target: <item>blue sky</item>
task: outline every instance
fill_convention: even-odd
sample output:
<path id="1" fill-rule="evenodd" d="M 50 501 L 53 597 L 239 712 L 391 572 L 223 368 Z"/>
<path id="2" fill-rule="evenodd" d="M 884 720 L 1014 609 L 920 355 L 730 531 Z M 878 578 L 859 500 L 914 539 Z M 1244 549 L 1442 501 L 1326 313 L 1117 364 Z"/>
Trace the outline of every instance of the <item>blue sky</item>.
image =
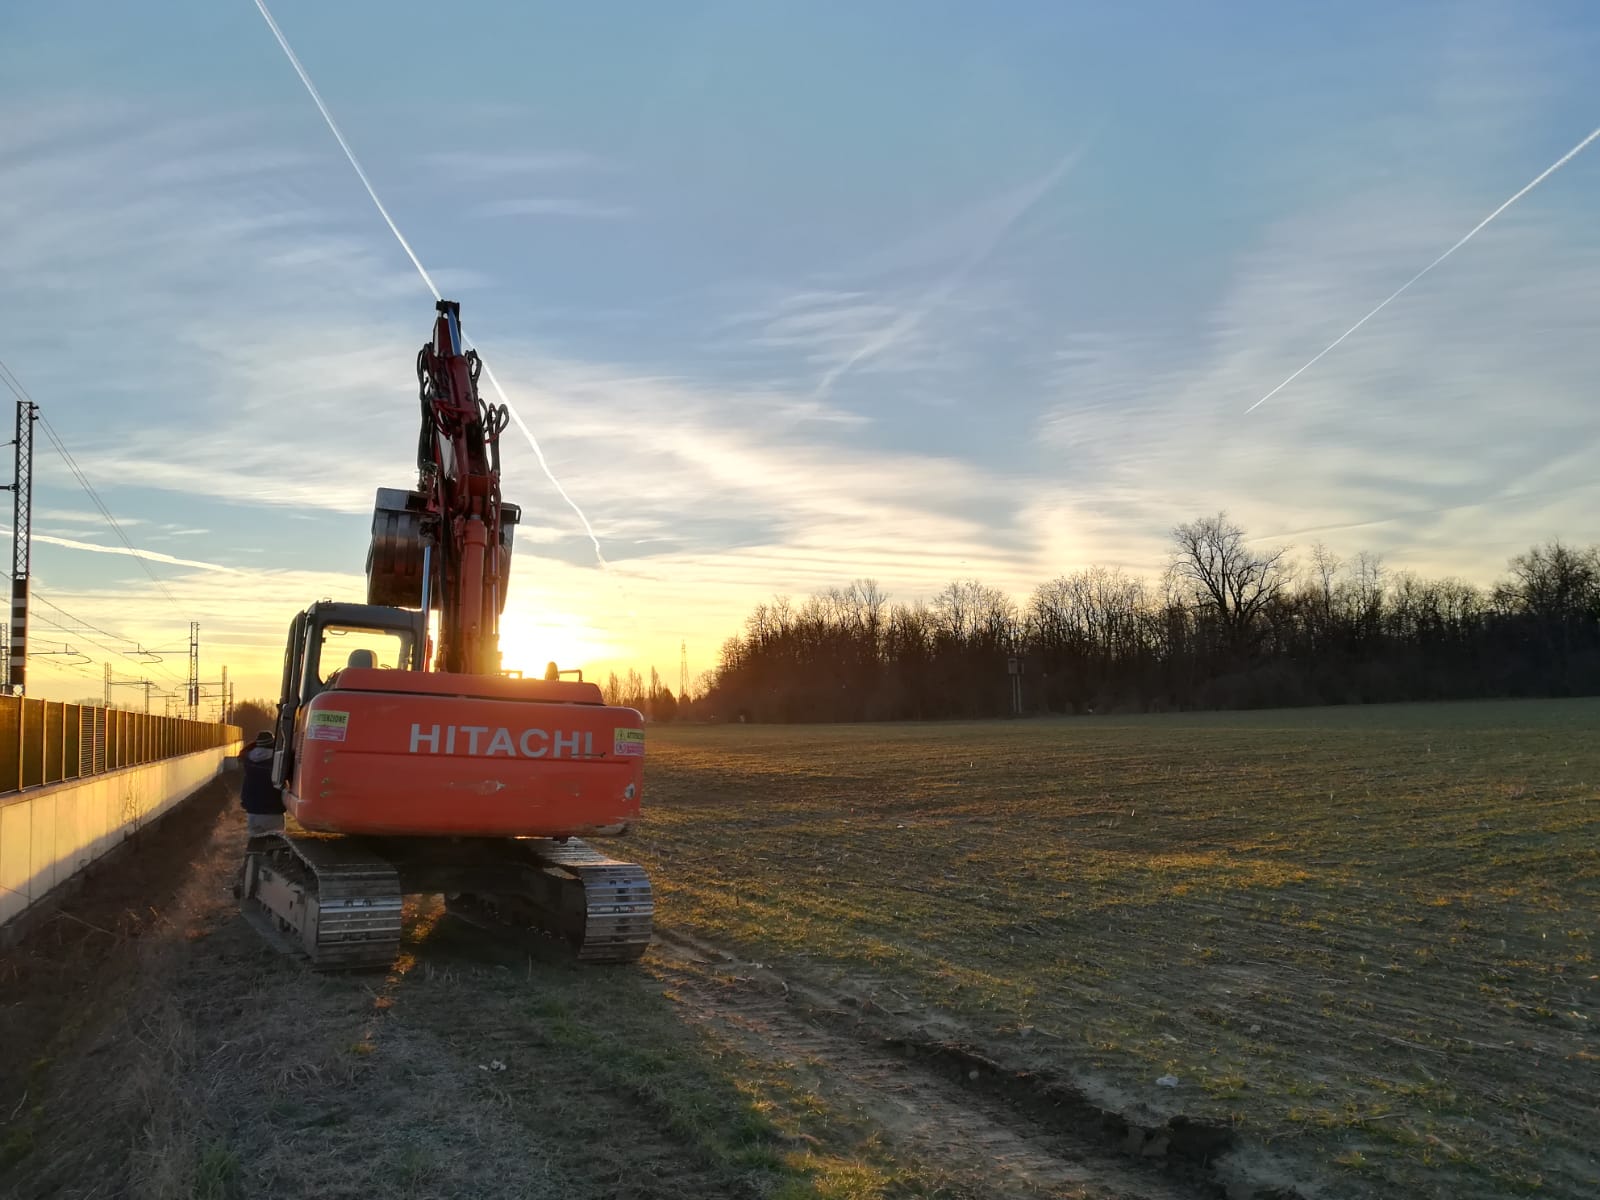
<path id="1" fill-rule="evenodd" d="M 1600 299 L 1600 149 L 1590 147 L 1268 404 L 1243 411 L 1600 123 L 1600 19 L 1587 4 L 736 4 L 620 5 L 344 3 L 277 2 L 272 8 L 398 222 L 447 293 L 601 539 L 608 571 L 523 444 L 507 444 L 506 495 L 526 508 L 508 648 L 530 668 L 553 656 L 595 668 L 654 662 L 674 681 L 680 639 L 699 671 L 755 602 L 872 577 L 908 601 L 970 574 L 1013 592 L 1098 561 L 1154 576 L 1172 524 L 1223 507 L 1264 539 L 1382 554 L 1392 567 L 1490 581 L 1513 553 L 1549 536 L 1592 542 L 1595 302 Z M 208 658 L 264 693 L 292 611 L 320 595 L 358 597 L 372 490 L 410 482 L 414 357 L 432 305 L 250 2 L 206 2 L 148 11 L 104 2 L 31 6 L 0 18 L 0 355 L 26 384 L 137 546 L 188 561 L 157 565 L 174 603 L 129 559 L 49 542 L 35 546 L 36 585 L 70 612 L 149 645 L 180 644 L 199 618 Z M 42 440 L 35 530 L 62 542 L 118 544 Z M 97 691 L 98 664 L 78 676 L 41 660 L 38 675 L 75 696 Z"/>

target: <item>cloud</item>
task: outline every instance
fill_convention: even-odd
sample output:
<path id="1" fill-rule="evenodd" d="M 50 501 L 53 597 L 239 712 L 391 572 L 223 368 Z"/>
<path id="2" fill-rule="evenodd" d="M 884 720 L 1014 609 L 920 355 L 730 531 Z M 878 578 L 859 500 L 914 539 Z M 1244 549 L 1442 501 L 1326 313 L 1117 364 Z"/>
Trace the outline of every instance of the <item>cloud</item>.
<path id="1" fill-rule="evenodd" d="M 278 671 L 291 619 L 311 602 L 325 596 L 356 598 L 363 594 L 360 574 L 279 569 L 222 572 L 206 569 L 174 574 L 168 583 L 183 599 L 183 611 L 178 613 L 158 593 L 133 591 L 110 583 L 93 586 L 74 585 L 57 579 L 54 573 L 40 572 L 36 577 L 37 589 L 73 617 L 126 640 L 116 644 L 130 652 L 135 643 L 161 652 L 161 662 L 139 667 L 120 656 L 113 661 L 119 676 L 138 671 L 169 684 L 182 680 L 187 668 L 188 619 L 200 622 L 202 679 L 216 681 L 224 665 L 240 696 L 276 696 Z M 106 655 L 87 640 L 108 641 L 92 631 L 73 643 L 103 659 Z M 69 626 L 74 623 L 58 611 L 46 609 L 52 619 Z"/>
<path id="2" fill-rule="evenodd" d="M 496 339 L 484 351 L 544 444 L 556 470 L 595 520 L 613 567 L 595 572 L 585 543 L 518 439 L 504 445 L 507 497 L 525 505 L 510 610 L 521 625 L 559 619 L 561 637 L 621 664 L 651 656 L 650 641 L 690 637 L 701 655 L 739 624 L 749 605 L 779 590 L 804 593 L 861 575 L 876 575 L 907 598 L 934 592 L 956 571 L 1014 580 L 1019 532 L 991 529 L 986 514 L 1007 509 L 1014 483 L 952 456 L 878 452 L 846 441 L 867 420 L 810 397 L 803 386 L 720 384 L 554 353 L 526 342 Z M 141 209 L 80 218 L 71 195 L 76 186 L 138 157 L 113 139 L 85 136 L 43 195 L 66 226 L 91 231 L 105 270 L 141 279 L 141 301 L 102 323 L 119 340 L 92 343 L 116 363 L 130 346 L 145 379 L 182 379 L 160 408 L 141 404 L 136 423 L 115 408 L 55 423 L 120 517 L 129 510 L 124 489 L 147 489 L 192 499 L 209 528 L 224 529 L 230 512 L 266 508 L 362 543 L 375 486 L 408 484 L 414 472 L 416 407 L 411 362 L 426 327 L 414 282 L 366 237 L 331 232 L 338 224 L 296 195 L 275 194 L 266 179 L 201 200 L 205 188 L 141 193 Z M 179 569 L 166 582 L 203 629 L 205 664 L 226 662 L 241 689 L 271 690 L 289 617 L 319 596 L 362 596 L 358 558 L 347 571 L 282 570 L 267 558 L 239 567 L 149 552 L 147 558 Z M 134 637 L 173 628 L 179 616 L 155 589 L 110 583 L 51 587 L 71 611 Z M 215 304 L 195 304 L 184 297 L 205 256 L 231 271 L 233 288 Z M 178 246 L 167 256 L 166 226 L 192 222 L 201 230 L 202 254 Z M 56 280 L 86 288 L 89 267 L 68 260 Z M 60 539 L 73 558 L 119 551 L 74 539 Z M 339 284 L 307 306 L 307 290 L 330 278 Z M 0 229 L 0 262 L 17 247 Z M 65 562 L 52 565 L 53 576 L 80 578 Z"/>
<path id="3" fill-rule="evenodd" d="M 451 151 L 427 154 L 422 157 L 423 167 L 428 171 L 456 177 L 463 181 L 485 181 L 529 175 L 588 172 L 607 172 L 616 170 L 616 165 L 597 155 L 580 151 L 509 152 L 499 151 Z"/>
<path id="4" fill-rule="evenodd" d="M 96 526 L 103 523 L 105 518 L 99 511 L 93 511 L 43 506 L 34 508 L 34 521 L 58 521 L 66 524 Z M 137 517 L 119 518 L 118 523 L 126 527 L 146 523 L 144 518 Z"/>
<path id="5" fill-rule="evenodd" d="M 628 206 L 573 197 L 543 196 L 528 196 L 487 202 L 474 206 L 473 214 L 485 217 L 540 217 L 547 216 L 594 220 L 618 220 L 633 216 L 635 211 Z"/>
<path id="6" fill-rule="evenodd" d="M 1075 486 L 1058 490 L 1059 504 L 1094 530 L 1094 511 L 1120 504 L 1118 515 L 1155 532 L 1186 516 L 1227 507 L 1250 531 L 1267 539 L 1335 535 L 1338 549 L 1376 548 L 1418 570 L 1486 579 L 1517 549 L 1557 532 L 1582 528 L 1577 497 L 1600 441 L 1594 422 L 1584 314 L 1600 303 L 1600 238 L 1572 210 L 1562 189 L 1583 189 L 1585 165 L 1575 160 L 1258 411 L 1245 418 L 1239 414 L 1423 265 L 1507 194 L 1503 185 L 1380 160 L 1351 175 L 1349 188 L 1285 213 L 1237 260 L 1212 310 L 1206 338 L 1196 345 L 1164 344 L 1150 333 L 1107 330 L 1066 341 L 1057 358 L 1058 403 L 1037 424 L 1042 440 L 1069 465 Z M 1521 136 L 1485 147 L 1515 188 L 1554 157 Z"/>
<path id="7" fill-rule="evenodd" d="M 982 264 L 990 258 L 1005 237 L 1032 211 L 1082 157 L 1082 147 L 1063 156 L 1053 167 L 1034 180 L 1007 191 L 981 207 L 980 221 L 955 267 L 917 299 L 895 312 L 890 320 L 880 325 L 822 375 L 813 394 L 818 398 L 826 397 L 843 377 L 861 363 L 877 357 L 911 336 L 935 310 L 944 305 Z"/>
<path id="8" fill-rule="evenodd" d="M 800 350 L 809 362 L 820 364 L 847 360 L 863 346 L 881 338 L 884 332 L 901 321 L 901 310 L 893 305 L 871 297 L 864 291 L 840 292 L 805 290 L 780 298 L 768 313 L 755 313 L 740 319 L 740 325 L 757 324 L 757 331 L 750 341 L 759 346 Z M 915 347 L 907 345 L 912 329 L 903 330 L 900 349 L 908 352 L 906 359 L 914 362 Z"/>

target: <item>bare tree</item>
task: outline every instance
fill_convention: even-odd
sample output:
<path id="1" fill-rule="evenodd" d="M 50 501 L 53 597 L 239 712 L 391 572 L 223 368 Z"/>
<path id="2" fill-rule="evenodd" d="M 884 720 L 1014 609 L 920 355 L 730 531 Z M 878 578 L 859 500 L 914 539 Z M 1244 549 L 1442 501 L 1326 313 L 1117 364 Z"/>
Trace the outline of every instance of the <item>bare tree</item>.
<path id="1" fill-rule="evenodd" d="M 1288 548 L 1256 552 L 1247 547 L 1244 531 L 1221 511 L 1213 517 L 1204 517 L 1172 529 L 1173 546 L 1168 569 L 1171 579 L 1204 610 L 1211 610 L 1236 647 L 1242 645 L 1262 612 L 1282 594 L 1289 582 Z"/>
<path id="2" fill-rule="evenodd" d="M 1326 545 L 1319 541 L 1313 546 L 1311 556 L 1311 579 L 1315 594 L 1318 612 L 1324 626 L 1332 624 L 1334 612 L 1334 597 L 1343 562 Z"/>
<path id="3" fill-rule="evenodd" d="M 270 730 L 274 727 L 276 719 L 275 702 L 264 699 L 251 699 L 235 704 L 231 723 L 240 728 L 246 741 L 252 740 L 257 733 Z"/>
<path id="4" fill-rule="evenodd" d="M 1586 551 L 1576 550 L 1554 540 L 1515 557 L 1509 562 L 1512 575 L 1511 593 L 1521 610 L 1549 621 L 1575 620 L 1600 611 L 1600 556 L 1593 547 Z"/>
<path id="5" fill-rule="evenodd" d="M 1014 631 L 1016 619 L 1015 605 L 1001 590 L 987 586 L 976 580 L 959 580 L 952 582 L 933 598 L 932 609 L 940 632 L 955 643 L 971 647 L 982 645 L 987 647 L 1008 645 Z"/>

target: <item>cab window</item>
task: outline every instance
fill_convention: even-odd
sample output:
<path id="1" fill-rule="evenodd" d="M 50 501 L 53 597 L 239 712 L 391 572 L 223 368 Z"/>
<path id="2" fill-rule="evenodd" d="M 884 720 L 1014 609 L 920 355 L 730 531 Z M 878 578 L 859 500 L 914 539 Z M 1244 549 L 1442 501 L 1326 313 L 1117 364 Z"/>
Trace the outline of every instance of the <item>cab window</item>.
<path id="1" fill-rule="evenodd" d="M 351 665 L 393 669 L 409 666 L 412 639 L 407 634 L 391 631 L 333 625 L 322 628 L 318 664 L 318 673 L 321 684 L 326 685 L 333 674 Z"/>

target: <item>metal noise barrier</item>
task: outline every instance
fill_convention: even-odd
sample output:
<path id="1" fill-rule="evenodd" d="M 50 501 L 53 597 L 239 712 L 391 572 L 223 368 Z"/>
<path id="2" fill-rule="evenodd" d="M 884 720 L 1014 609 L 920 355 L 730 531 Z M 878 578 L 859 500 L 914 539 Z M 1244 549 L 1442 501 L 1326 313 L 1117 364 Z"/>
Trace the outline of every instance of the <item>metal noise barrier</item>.
<path id="1" fill-rule="evenodd" d="M 224 746 L 241 739 L 241 731 L 235 726 L 14 696 L 0 696 L 0 796 L 32 787 L 74 780 Z"/>

